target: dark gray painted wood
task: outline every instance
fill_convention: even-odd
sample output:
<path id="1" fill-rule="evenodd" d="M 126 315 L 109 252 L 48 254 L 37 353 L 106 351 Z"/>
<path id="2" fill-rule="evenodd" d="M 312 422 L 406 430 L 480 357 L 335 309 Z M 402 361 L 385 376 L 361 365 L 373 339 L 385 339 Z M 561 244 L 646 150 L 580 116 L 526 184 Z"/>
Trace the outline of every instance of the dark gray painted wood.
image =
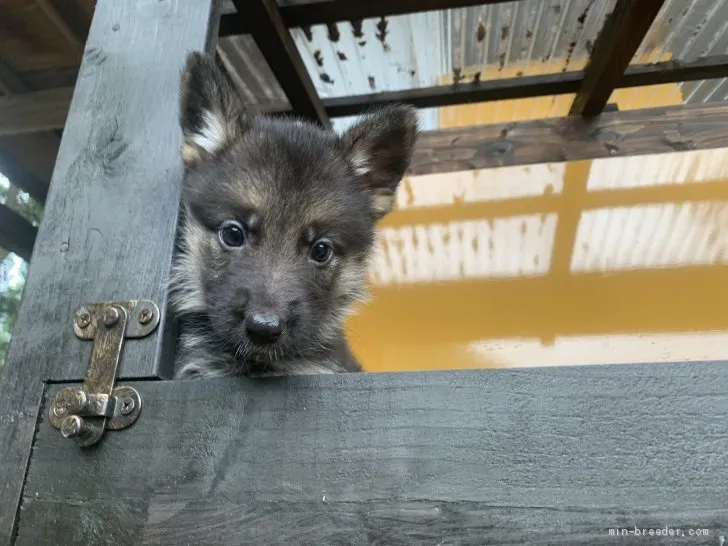
<path id="1" fill-rule="evenodd" d="M 653 538 L 650 544 L 719 544 L 718 535 L 728 530 L 728 363 L 630 365 L 487 371 L 349 375 L 250 380 L 136 383 L 144 399 L 143 413 L 132 429 L 108 434 L 96 450 L 82 451 L 43 421 L 39 426 L 19 522 L 18 546 L 55 544 L 60 535 L 69 543 L 236 545 L 241 544 L 615 544 L 608 528 L 708 528 L 711 537 Z"/>
<path id="2" fill-rule="evenodd" d="M 91 349 L 91 343 L 76 339 L 70 323 L 75 309 L 84 302 L 136 298 L 152 299 L 165 309 L 163 294 L 172 254 L 182 171 L 179 151 L 181 137 L 177 122 L 179 78 L 187 51 L 211 48 L 215 38 L 218 19 L 215 0 L 139 0 L 135 1 L 99 0 L 97 6 L 45 207 L 45 216 L 37 236 L 24 297 L 0 383 L 0 542 L 7 545 L 11 537 L 39 402 L 38 390 L 42 380 L 81 380 Z M 148 338 L 130 342 L 124 350 L 120 373 L 127 377 L 149 377 L 161 374 L 162 331 Z"/>

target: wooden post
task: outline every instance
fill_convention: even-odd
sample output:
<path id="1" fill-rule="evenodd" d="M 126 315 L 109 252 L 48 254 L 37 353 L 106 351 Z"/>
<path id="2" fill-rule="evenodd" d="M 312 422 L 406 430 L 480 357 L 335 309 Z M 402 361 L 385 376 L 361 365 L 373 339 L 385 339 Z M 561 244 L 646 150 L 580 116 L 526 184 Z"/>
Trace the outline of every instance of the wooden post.
<path id="1" fill-rule="evenodd" d="M 92 345 L 75 337 L 72 326 L 73 313 L 82 303 L 135 298 L 151 299 L 165 312 L 165 287 L 173 249 L 182 174 L 180 155 L 181 136 L 177 122 L 179 81 L 186 54 L 194 49 L 211 51 L 216 40 L 219 12 L 217 0 L 98 0 L 45 208 L 45 216 L 37 236 L 24 296 L 0 386 L 0 544 L 10 544 L 33 435 L 39 418 L 38 409 L 44 380 L 82 380 Z M 164 316 L 157 334 L 126 344 L 120 372 L 121 377 L 150 378 L 164 375 L 167 354 L 163 342 L 166 330 Z"/>

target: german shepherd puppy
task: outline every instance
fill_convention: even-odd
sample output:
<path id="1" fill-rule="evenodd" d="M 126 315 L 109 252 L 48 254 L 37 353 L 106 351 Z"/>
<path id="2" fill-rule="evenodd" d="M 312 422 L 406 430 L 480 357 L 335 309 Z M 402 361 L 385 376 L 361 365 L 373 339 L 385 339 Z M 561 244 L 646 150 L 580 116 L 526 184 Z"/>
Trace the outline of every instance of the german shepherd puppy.
<path id="1" fill-rule="evenodd" d="M 181 84 L 181 126 L 184 138 L 182 153 L 185 170 L 179 242 L 171 279 L 170 300 L 181 326 L 176 368 L 177 378 L 241 375 L 298 375 L 360 371 L 344 336 L 344 321 L 354 303 L 366 297 L 367 267 L 375 238 L 375 223 L 391 209 L 395 193 L 411 159 L 418 126 L 415 110 L 405 106 L 389 106 L 366 116 L 340 136 L 309 122 L 247 114 L 231 83 L 210 57 L 194 52 L 188 56 Z"/>

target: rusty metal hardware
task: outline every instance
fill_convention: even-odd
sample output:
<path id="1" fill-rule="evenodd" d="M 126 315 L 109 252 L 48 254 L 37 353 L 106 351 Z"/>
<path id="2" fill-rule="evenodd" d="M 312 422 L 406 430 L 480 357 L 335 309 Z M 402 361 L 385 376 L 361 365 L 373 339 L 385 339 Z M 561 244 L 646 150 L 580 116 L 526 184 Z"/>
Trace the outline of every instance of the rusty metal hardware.
<path id="1" fill-rule="evenodd" d="M 105 430 L 119 430 L 131 426 L 140 415 L 142 403 L 139 393 L 131 387 L 115 385 L 122 349 L 126 339 L 146 337 L 157 328 L 160 318 L 159 308 L 149 300 L 131 300 L 127 301 L 95 303 L 83 305 L 75 314 L 73 325 L 76 336 L 84 340 L 93 340 L 93 347 L 82 386 L 62 388 L 55 394 L 49 410 L 50 423 L 66 438 L 74 438 L 81 447 L 91 446 L 101 439 Z"/>

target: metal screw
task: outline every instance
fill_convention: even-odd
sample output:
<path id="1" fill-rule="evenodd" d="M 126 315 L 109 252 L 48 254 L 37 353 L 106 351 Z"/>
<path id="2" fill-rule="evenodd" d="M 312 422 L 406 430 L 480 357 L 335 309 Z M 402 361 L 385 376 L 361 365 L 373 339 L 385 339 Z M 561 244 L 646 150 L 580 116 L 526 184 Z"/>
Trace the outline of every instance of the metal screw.
<path id="1" fill-rule="evenodd" d="M 112 306 L 104 311 L 102 318 L 103 322 L 105 326 L 110 327 L 114 325 L 118 321 L 119 317 L 119 313 L 117 309 Z"/>
<path id="2" fill-rule="evenodd" d="M 140 313 L 138 318 L 138 322 L 143 325 L 145 325 L 152 321 L 153 316 L 153 312 L 149 309 L 148 308 L 144 308 Z"/>
<path id="3" fill-rule="evenodd" d="M 65 415 L 67 412 L 67 407 L 63 404 L 55 404 L 53 408 L 53 411 L 55 415 L 59 417 Z"/>
<path id="4" fill-rule="evenodd" d="M 79 311 L 76 317 L 76 321 L 78 326 L 83 329 L 89 326 L 90 322 L 91 322 L 91 318 L 90 314 L 86 311 Z"/>
<path id="5" fill-rule="evenodd" d="M 66 438 L 72 438 L 81 435 L 84 431 L 85 427 L 85 423 L 83 419 L 78 416 L 73 415 L 65 418 L 61 425 L 61 431 L 62 435 Z"/>
<path id="6" fill-rule="evenodd" d="M 135 407 L 135 402 L 133 398 L 128 397 L 123 399 L 122 398 L 122 402 L 120 411 L 122 415 L 128 415 L 134 411 Z"/>
<path id="7" fill-rule="evenodd" d="M 75 405 L 74 410 L 80 412 L 86 407 L 88 403 L 88 399 L 87 394 L 83 391 L 77 391 L 74 396 L 74 401 Z"/>

